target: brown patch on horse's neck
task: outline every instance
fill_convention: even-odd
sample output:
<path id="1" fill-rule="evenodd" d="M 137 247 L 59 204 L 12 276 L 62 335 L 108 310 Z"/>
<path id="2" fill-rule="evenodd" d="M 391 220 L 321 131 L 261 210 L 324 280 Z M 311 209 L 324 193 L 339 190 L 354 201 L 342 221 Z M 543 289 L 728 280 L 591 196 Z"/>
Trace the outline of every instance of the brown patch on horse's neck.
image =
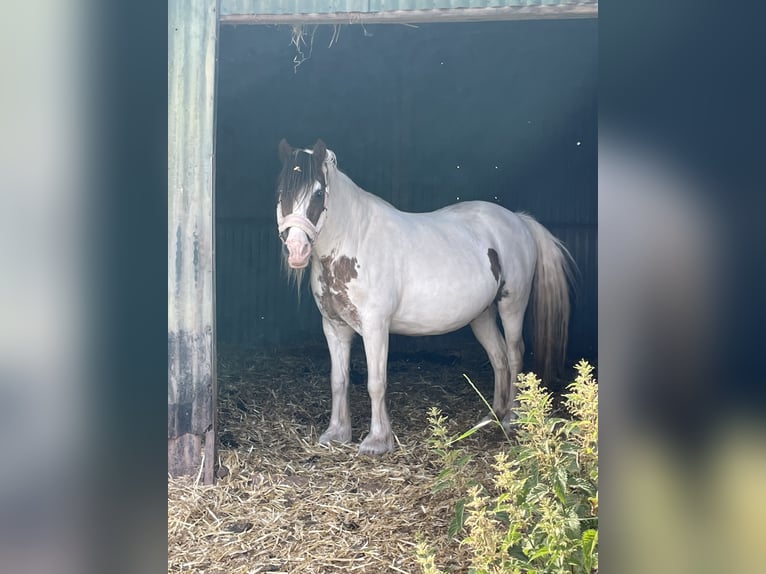
<path id="1" fill-rule="evenodd" d="M 348 284 L 358 276 L 357 269 L 357 259 L 344 256 L 340 256 L 336 259 L 332 254 L 320 258 L 322 272 L 319 279 L 322 286 L 322 291 L 319 295 L 320 306 L 329 317 L 336 320 L 342 320 L 354 326 L 358 326 L 360 321 L 358 311 L 350 299 L 348 293 Z"/>

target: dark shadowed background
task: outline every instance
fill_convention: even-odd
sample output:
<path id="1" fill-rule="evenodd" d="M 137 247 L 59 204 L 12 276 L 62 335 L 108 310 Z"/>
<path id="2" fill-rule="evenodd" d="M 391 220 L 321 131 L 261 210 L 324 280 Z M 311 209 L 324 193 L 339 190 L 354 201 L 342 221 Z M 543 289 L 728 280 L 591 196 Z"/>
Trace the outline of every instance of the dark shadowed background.
<path id="1" fill-rule="evenodd" d="M 299 43 L 303 57 L 297 52 L 290 26 L 222 26 L 219 51 L 216 186 L 217 331 L 219 343 L 269 347 L 322 340 L 320 316 L 307 288 L 300 304 L 280 268 L 281 253 L 275 223 L 275 182 L 280 166 L 276 145 L 283 136 L 294 146 L 309 147 L 320 137 L 337 155 L 339 165 L 358 185 L 406 211 L 430 211 L 458 201 L 480 199 L 532 214 L 567 244 L 582 274 L 572 320 L 570 357 L 597 357 L 597 21 L 590 20 L 388 25 L 304 26 Z M 392 340 L 392 346 L 474 344 L 467 329 L 454 335 L 430 340 Z"/>

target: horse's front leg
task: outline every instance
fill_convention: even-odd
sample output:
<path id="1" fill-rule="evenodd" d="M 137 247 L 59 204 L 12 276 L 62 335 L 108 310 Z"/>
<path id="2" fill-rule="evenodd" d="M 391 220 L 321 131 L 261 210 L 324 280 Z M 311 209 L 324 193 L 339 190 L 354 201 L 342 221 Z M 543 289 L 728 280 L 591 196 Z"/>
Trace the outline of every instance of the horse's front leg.
<path id="1" fill-rule="evenodd" d="M 331 373 L 332 407 L 330 423 L 327 429 L 319 438 L 320 444 L 328 444 L 332 441 L 343 443 L 349 443 L 352 437 L 350 414 L 348 403 L 348 393 L 350 362 L 350 350 L 355 331 L 347 325 L 323 318 L 323 328 L 331 358 Z"/>
<path id="2" fill-rule="evenodd" d="M 387 411 L 385 398 L 387 381 L 387 362 L 389 339 L 388 325 L 381 325 L 371 329 L 365 329 L 363 335 L 368 374 L 368 391 L 371 402 L 371 423 L 370 432 L 360 445 L 359 450 L 360 454 L 377 455 L 394 450 L 394 445 L 390 422 Z"/>

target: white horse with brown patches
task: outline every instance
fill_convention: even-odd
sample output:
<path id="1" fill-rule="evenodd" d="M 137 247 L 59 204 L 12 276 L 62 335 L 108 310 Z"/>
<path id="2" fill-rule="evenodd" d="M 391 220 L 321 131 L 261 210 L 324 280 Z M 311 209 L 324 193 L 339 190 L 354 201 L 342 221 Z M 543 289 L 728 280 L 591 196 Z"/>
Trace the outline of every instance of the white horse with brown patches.
<path id="1" fill-rule="evenodd" d="M 507 427 L 512 422 L 516 378 L 521 369 L 524 350 L 522 328 L 526 308 L 532 295 L 536 354 L 546 378 L 564 361 L 569 315 L 568 279 L 571 258 L 561 243 L 529 215 L 513 213 L 495 204 L 479 201 L 463 202 L 428 213 L 405 213 L 362 189 L 337 168 L 336 156 L 320 139 L 312 149 L 294 149 L 283 139 L 279 147 L 283 167 L 278 180 L 277 223 L 291 269 L 301 271 L 311 265 L 311 288 L 323 319 L 323 327 L 331 357 L 332 412 L 328 429 L 320 436 L 319 443 L 350 442 L 352 433 L 348 401 L 350 350 L 354 335 L 362 335 L 366 357 L 371 411 L 371 429 L 358 450 L 365 454 L 382 454 L 395 448 L 385 400 L 389 333 L 418 336 L 449 333 L 469 324 L 488 355 L 494 371 L 493 411 Z M 496 323 L 499 313 L 505 336 Z"/>

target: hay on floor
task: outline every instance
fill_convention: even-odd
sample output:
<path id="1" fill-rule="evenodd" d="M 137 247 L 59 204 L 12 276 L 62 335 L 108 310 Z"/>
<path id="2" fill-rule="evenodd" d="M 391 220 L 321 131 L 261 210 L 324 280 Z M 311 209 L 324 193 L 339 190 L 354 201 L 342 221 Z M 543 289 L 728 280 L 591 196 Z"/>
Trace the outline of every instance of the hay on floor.
<path id="1" fill-rule="evenodd" d="M 438 458 L 428 447 L 427 409 L 437 405 L 449 418 L 449 428 L 456 433 L 467 429 L 486 413 L 482 401 L 461 376 L 467 371 L 488 398 L 492 396 L 491 371 L 484 357 L 466 358 L 463 353 L 412 354 L 392 353 L 389 363 L 388 405 L 398 446 L 396 452 L 377 458 L 357 456 L 358 443 L 369 425 L 369 401 L 366 390 L 363 357 L 356 350 L 352 360 L 354 374 L 350 394 L 354 436 L 352 445 L 318 446 L 317 438 L 327 425 L 330 411 L 329 364 L 325 347 L 272 354 L 230 350 L 219 353 L 219 437 L 218 484 L 204 487 L 192 477 L 168 480 L 168 572 L 242 573 L 421 572 L 415 557 L 415 542 L 423 536 L 436 551 L 438 567 L 455 572 L 467 572 L 467 549 L 447 536 L 457 494 L 448 490 L 434 494 L 432 490 L 441 469 Z M 489 430 L 477 433 L 461 444 L 475 456 L 467 471 L 486 485 L 490 481 L 492 455 L 504 446 L 501 433 Z"/>

